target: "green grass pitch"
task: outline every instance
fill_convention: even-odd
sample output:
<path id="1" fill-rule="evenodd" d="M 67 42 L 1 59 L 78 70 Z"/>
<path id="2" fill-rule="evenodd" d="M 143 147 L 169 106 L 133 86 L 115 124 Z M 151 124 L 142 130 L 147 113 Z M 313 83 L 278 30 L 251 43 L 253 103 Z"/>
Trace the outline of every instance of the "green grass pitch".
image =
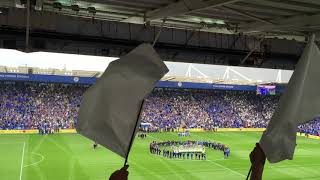
<path id="1" fill-rule="evenodd" d="M 151 134 L 145 139 L 136 138 L 133 147 L 129 160 L 129 180 L 233 180 L 245 179 L 249 166 L 248 154 L 252 150 L 254 143 L 258 141 L 261 133 L 253 132 L 219 132 L 217 133 L 191 133 L 191 137 L 178 137 L 176 133 L 157 133 Z M 92 146 L 93 142 L 77 134 L 59 134 L 46 136 L 34 135 L 0 135 L 0 180 L 106 180 L 112 172 L 121 167 L 124 161 L 121 157 L 100 146 L 97 150 L 93 150 Z M 294 160 L 281 162 L 275 165 L 266 164 L 264 179 L 269 180 L 295 180 L 299 179 L 308 180 L 320 179 L 320 141 L 298 137 L 298 144 Z M 228 160 L 223 159 L 223 153 L 218 151 L 211 150 L 207 150 L 207 161 L 195 160 L 180 160 L 168 159 L 155 155 L 149 154 L 149 143 L 154 140 L 209 140 L 223 143 L 231 147 L 231 156 Z"/>

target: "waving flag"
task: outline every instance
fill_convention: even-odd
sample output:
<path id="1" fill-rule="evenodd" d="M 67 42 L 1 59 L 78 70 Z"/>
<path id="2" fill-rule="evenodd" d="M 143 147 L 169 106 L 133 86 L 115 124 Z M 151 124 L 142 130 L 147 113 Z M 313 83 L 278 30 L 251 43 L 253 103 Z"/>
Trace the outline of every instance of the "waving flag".
<path id="1" fill-rule="evenodd" d="M 79 116 L 76 128 L 78 133 L 98 143 L 125 158 L 128 153 L 132 135 L 136 133 L 136 126 L 140 111 L 143 100 L 153 89 L 155 85 L 168 71 L 168 69 L 151 45 L 146 44 L 142 44 L 123 57 L 110 63 L 108 67 L 98 81 L 85 92 L 83 100 L 80 107 Z"/>
<path id="2" fill-rule="evenodd" d="M 303 53 L 289 82 L 285 92 L 280 99 L 279 104 L 269 124 L 260 141 L 260 145 L 270 163 L 275 163 L 287 159 L 292 159 L 296 145 L 296 140 L 297 126 L 305 123 L 317 117 L 320 113 L 320 70 L 319 72 L 320 64 L 320 52 L 318 46 L 314 43 L 314 35 L 305 48 Z"/>

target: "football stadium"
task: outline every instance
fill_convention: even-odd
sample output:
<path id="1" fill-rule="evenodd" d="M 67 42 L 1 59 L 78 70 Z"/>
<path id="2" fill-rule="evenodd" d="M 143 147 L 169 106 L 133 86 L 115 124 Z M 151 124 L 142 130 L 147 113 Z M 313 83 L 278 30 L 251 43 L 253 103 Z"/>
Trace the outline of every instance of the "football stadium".
<path id="1" fill-rule="evenodd" d="M 319 83 L 320 77 L 319 22 L 320 2 L 313 0 L 248 0 L 92 0 L 0 0 L 0 180 L 98 180 L 102 179 L 119 180 L 208 180 L 238 180 L 242 179 L 261 180 L 320 180 L 320 88 Z"/>

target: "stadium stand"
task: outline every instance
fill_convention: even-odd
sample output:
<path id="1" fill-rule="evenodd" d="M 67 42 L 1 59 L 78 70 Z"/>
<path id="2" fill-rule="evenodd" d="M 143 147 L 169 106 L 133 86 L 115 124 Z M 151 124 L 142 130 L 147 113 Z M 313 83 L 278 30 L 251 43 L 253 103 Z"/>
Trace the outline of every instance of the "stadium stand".
<path id="1" fill-rule="evenodd" d="M 48 126 L 53 128 L 58 127 L 62 129 L 73 128 L 76 120 L 80 102 L 81 100 L 81 96 L 86 88 L 82 86 L 76 86 L 57 84 L 15 83 L 6 82 L 0 84 L 0 120 L 0 129 L 36 129 L 42 126 Z"/>
<path id="2" fill-rule="evenodd" d="M 266 127 L 267 123 L 271 116 L 276 106 L 279 96 L 257 96 L 254 92 L 234 91 L 221 91 L 213 90 L 209 91 L 191 90 L 168 90 L 158 89 L 148 98 L 147 107 L 143 114 L 142 121 L 152 123 L 159 128 L 174 128 L 182 126 L 190 128 L 202 128 L 211 129 L 215 127 L 223 128 L 255 127 Z"/>
<path id="3" fill-rule="evenodd" d="M 280 95 L 269 96 L 256 95 L 256 92 L 240 91 L 198 90 L 168 89 L 155 89 L 151 95 L 147 98 L 144 110 L 142 114 L 142 122 L 152 124 L 151 131 L 158 131 L 159 129 L 170 130 L 182 127 L 185 128 L 202 128 L 206 129 L 223 128 L 261 128 L 266 127 L 276 107 L 279 100 Z M 43 127 L 48 127 L 52 129 L 72 129 L 77 121 L 77 114 L 82 96 L 88 86 L 80 85 L 53 84 L 37 83 L 13 82 L 2 82 L 0 85 L 0 129 L 4 130 L 9 129 L 40 129 Z M 320 121 L 318 118 L 309 123 L 299 127 L 300 132 L 316 135 L 320 135 Z"/>

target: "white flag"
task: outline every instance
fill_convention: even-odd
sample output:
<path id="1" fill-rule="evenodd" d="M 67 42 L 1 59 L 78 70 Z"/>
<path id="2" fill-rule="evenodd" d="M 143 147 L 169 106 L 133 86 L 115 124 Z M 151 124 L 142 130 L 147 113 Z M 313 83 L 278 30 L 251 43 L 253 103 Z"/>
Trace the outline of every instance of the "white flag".
<path id="1" fill-rule="evenodd" d="M 136 133 L 136 122 L 139 116 L 140 108 L 144 98 L 152 91 L 156 84 L 168 71 L 168 69 L 151 45 L 147 44 L 142 44 L 123 57 L 118 60 L 111 62 L 103 74 L 94 85 L 89 88 L 85 93 L 80 108 L 78 121 L 76 126 L 77 132 L 94 141 L 102 145 L 123 157 L 126 157 L 132 135 Z"/>
<path id="2" fill-rule="evenodd" d="M 312 120 L 320 114 L 320 69 L 320 52 L 318 47 L 314 42 L 314 36 L 305 48 L 303 53 L 289 82 L 285 92 L 280 99 L 279 104 L 266 130 L 261 137 L 260 144 L 270 163 L 275 163 L 287 159 L 293 159 L 293 156 L 296 144 L 296 134 L 298 125 L 303 124 L 311 120 Z"/>

